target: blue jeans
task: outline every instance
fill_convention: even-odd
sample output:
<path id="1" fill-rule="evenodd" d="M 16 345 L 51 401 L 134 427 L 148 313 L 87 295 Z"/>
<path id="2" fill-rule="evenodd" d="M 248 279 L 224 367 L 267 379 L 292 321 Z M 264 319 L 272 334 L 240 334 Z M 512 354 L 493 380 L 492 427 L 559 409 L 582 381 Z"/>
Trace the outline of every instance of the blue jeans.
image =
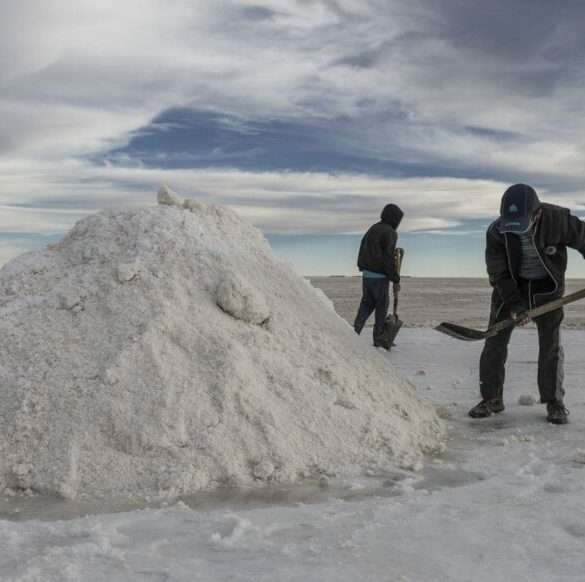
<path id="1" fill-rule="evenodd" d="M 372 313 L 375 312 L 375 321 L 373 335 L 374 343 L 383 338 L 384 324 L 388 312 L 389 304 L 389 278 L 373 278 L 363 277 L 362 282 L 362 297 L 358 311 L 354 323 L 354 328 L 356 333 L 360 334 L 367 320 Z"/>

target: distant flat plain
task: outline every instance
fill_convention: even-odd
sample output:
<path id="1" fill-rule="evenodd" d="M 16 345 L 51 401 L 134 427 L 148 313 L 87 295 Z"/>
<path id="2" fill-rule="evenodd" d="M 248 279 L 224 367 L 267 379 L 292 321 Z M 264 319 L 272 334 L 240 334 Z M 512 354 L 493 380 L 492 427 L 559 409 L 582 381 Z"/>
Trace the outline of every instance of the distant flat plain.
<path id="1" fill-rule="evenodd" d="M 432 327 L 444 321 L 449 321 L 467 326 L 486 328 L 488 320 L 491 290 L 487 279 L 473 278 L 410 278 L 403 278 L 399 300 L 399 315 L 407 327 Z M 351 323 L 355 316 L 361 297 L 362 280 L 360 276 L 351 277 L 332 276 L 328 277 L 309 277 L 312 285 L 322 290 L 333 302 L 338 314 Z M 565 307 L 564 327 L 585 329 L 585 300 Z M 585 287 L 585 279 L 573 279 L 567 281 L 567 294 Z M 368 323 L 373 325 L 373 315 Z"/>

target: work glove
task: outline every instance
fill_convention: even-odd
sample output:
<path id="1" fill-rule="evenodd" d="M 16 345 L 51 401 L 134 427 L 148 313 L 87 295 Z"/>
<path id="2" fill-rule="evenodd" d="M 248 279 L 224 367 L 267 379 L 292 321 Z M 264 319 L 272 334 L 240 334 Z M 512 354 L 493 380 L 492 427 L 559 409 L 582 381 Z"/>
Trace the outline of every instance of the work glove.
<path id="1" fill-rule="evenodd" d="M 529 323 L 530 319 L 530 318 L 527 311 L 522 311 L 518 313 L 512 313 L 513 316 L 516 323 L 514 324 L 517 326 L 524 326 Z"/>
<path id="2" fill-rule="evenodd" d="M 528 313 L 528 308 L 525 303 L 522 302 L 511 306 L 511 310 L 512 316 L 516 323 L 516 326 L 523 326 L 527 324 L 530 320 Z"/>

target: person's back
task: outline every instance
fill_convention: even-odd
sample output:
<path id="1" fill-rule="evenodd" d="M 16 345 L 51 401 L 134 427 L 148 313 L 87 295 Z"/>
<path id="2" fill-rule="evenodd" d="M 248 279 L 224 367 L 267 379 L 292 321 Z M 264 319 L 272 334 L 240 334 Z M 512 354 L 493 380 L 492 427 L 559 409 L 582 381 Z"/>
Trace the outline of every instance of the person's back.
<path id="1" fill-rule="evenodd" d="M 355 332 L 360 334 L 369 316 L 375 311 L 374 340 L 374 345 L 389 348 L 383 338 L 384 322 L 388 311 L 389 299 L 389 282 L 399 283 L 400 277 L 396 270 L 394 256 L 397 239 L 397 229 L 403 217 L 403 211 L 393 203 L 385 206 L 381 214 L 381 220 L 370 227 L 362 239 L 358 256 L 358 267 L 363 276 L 362 291 L 362 297 L 354 325 Z"/>
<path id="2" fill-rule="evenodd" d="M 358 267 L 360 271 L 369 271 L 385 275 L 394 282 L 397 276 L 394 265 L 394 251 L 397 240 L 397 230 L 403 216 L 402 210 L 394 204 L 387 204 L 381 214 L 381 220 L 370 227 L 362 239 L 358 257 Z"/>

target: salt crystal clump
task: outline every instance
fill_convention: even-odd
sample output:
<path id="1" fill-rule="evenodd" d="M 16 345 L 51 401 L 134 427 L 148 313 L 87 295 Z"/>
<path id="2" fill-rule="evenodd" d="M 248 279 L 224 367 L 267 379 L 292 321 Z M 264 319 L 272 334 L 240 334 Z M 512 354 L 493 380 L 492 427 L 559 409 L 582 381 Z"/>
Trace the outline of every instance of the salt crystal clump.
<path id="1" fill-rule="evenodd" d="M 117 265 L 116 272 L 117 280 L 121 283 L 125 283 L 133 280 L 140 275 L 141 271 L 141 267 L 139 263 L 135 261 L 128 263 L 121 263 Z"/>
<path id="2" fill-rule="evenodd" d="M 536 402 L 535 397 L 529 394 L 523 394 L 525 395 L 520 395 L 518 399 L 518 404 L 524 406 L 533 406 Z"/>
<path id="3" fill-rule="evenodd" d="M 368 473 L 395 472 L 397 467 L 419 468 L 424 453 L 442 449 L 443 426 L 430 404 L 417 399 L 414 388 L 398 376 L 388 360 L 364 344 L 311 285 L 274 257 L 263 235 L 228 209 L 195 203 L 183 207 L 168 203 L 168 189 L 157 207 L 101 212 L 78 222 L 62 241 L 45 250 L 26 254 L 11 261 L 0 270 L 0 490 L 57 494 L 63 497 L 174 495 L 217 486 L 292 481 L 326 474 L 347 477 Z"/>
<path id="4" fill-rule="evenodd" d="M 264 298 L 247 281 L 233 273 L 225 273 L 222 278 L 218 286 L 216 293 L 217 304 L 226 312 L 237 318 L 249 323 L 260 324 L 268 322 L 270 315 L 270 310 Z"/>
<path id="5" fill-rule="evenodd" d="M 257 479 L 263 481 L 268 481 L 275 472 L 275 466 L 269 459 L 264 459 L 259 462 L 253 466 L 253 476 Z"/>
<path id="6" fill-rule="evenodd" d="M 162 205 L 177 206 L 182 206 L 183 204 L 180 197 L 172 190 L 168 186 L 164 185 L 158 190 L 157 199 L 158 203 Z"/>

